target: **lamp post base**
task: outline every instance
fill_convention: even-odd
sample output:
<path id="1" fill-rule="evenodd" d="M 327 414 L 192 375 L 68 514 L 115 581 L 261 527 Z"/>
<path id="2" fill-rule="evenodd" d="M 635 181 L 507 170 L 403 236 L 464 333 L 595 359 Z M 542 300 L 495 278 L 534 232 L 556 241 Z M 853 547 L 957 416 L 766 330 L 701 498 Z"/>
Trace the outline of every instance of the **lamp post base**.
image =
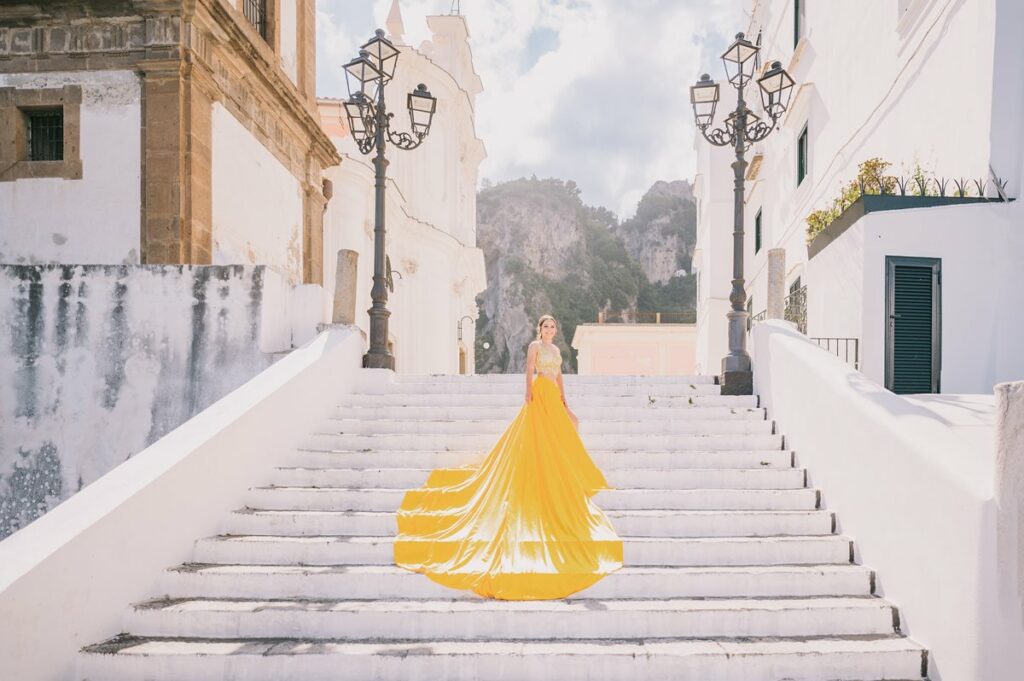
<path id="1" fill-rule="evenodd" d="M 723 371 L 720 378 L 721 390 L 722 395 L 753 395 L 753 376 L 751 371 L 746 371 Z"/>
<path id="2" fill-rule="evenodd" d="M 371 353 L 369 352 L 363 355 L 363 368 L 382 369 L 388 369 L 394 371 L 395 367 L 395 357 L 389 353 Z"/>

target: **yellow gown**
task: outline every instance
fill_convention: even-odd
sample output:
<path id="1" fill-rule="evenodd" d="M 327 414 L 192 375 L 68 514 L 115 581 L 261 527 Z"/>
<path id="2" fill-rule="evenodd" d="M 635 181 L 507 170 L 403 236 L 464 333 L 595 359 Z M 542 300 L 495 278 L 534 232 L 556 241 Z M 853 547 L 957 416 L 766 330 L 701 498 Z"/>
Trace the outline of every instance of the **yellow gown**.
<path id="1" fill-rule="evenodd" d="M 393 549 L 396 566 L 424 574 L 437 583 L 456 589 L 469 589 L 484 597 L 511 600 L 560 599 L 585 588 L 622 566 L 623 544 L 609 521 L 591 498 L 596 491 L 611 488 L 586 451 L 570 419 L 554 379 L 562 364 L 557 347 L 541 344 L 536 362 L 538 373 L 532 382 L 533 401 L 526 403 L 487 456 L 477 465 L 433 470 L 424 486 L 405 493 L 397 514 L 398 532 Z"/>

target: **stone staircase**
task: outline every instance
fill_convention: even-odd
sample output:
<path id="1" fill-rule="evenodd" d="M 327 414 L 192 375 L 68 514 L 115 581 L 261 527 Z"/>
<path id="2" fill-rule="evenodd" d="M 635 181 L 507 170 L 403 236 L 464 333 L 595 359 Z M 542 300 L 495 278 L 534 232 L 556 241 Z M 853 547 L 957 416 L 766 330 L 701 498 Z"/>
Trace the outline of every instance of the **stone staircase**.
<path id="1" fill-rule="evenodd" d="M 583 441 L 615 489 L 595 496 L 624 540 L 625 566 L 586 590 L 562 601 L 491 601 L 443 587 L 391 564 L 395 513 L 405 489 L 423 484 L 431 469 L 477 461 L 521 407 L 523 376 L 402 377 L 382 393 L 345 396 L 332 418 L 268 474 L 266 485 L 249 490 L 247 505 L 224 520 L 222 535 L 198 540 L 192 562 L 167 570 L 156 599 L 136 605 L 125 615 L 124 634 L 81 651 L 78 678 L 85 681 L 370 680 L 562 681 L 627 679 L 725 681 L 922 679 L 926 674 L 926 651 L 900 633 L 897 608 L 874 594 L 874 572 L 852 562 L 852 541 L 837 533 L 834 515 L 826 510 L 755 397 L 721 396 L 711 377 L 566 377 L 568 400 L 582 420 Z"/>

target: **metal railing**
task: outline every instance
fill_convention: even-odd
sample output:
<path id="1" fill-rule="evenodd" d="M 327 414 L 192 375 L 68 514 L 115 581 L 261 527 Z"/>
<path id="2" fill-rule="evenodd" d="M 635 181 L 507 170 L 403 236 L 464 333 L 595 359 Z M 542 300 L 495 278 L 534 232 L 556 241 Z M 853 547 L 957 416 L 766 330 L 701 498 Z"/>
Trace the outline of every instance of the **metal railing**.
<path id="1" fill-rule="evenodd" d="M 784 300 L 784 319 L 796 324 L 798 330 L 803 334 L 807 334 L 807 294 L 806 285 L 793 291 Z"/>
<path id="2" fill-rule="evenodd" d="M 814 337 L 809 340 L 814 341 L 823 349 L 835 355 L 859 371 L 859 338 L 831 337 Z"/>
<path id="3" fill-rule="evenodd" d="M 747 326 L 749 332 L 753 326 L 760 322 L 766 320 L 767 310 L 762 310 L 759 314 L 753 315 L 748 318 L 748 322 Z"/>
<path id="4" fill-rule="evenodd" d="M 255 28 L 260 35 L 264 40 L 268 40 L 267 5 L 267 0 L 243 0 L 243 13 L 246 18 Z"/>
<path id="5" fill-rule="evenodd" d="M 614 323 L 633 324 L 696 324 L 696 311 L 668 312 L 629 311 L 611 312 L 598 312 L 598 324 Z"/>

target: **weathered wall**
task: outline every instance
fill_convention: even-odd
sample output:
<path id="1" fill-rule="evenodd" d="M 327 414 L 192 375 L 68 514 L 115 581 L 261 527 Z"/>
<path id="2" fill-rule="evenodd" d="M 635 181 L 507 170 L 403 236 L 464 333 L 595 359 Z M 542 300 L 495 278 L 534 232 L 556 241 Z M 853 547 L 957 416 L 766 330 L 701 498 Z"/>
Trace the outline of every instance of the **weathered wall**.
<path id="1" fill-rule="evenodd" d="M 262 266 L 30 266 L 0 265 L 0 537 L 6 536 L 64 500 L 271 364 L 273 356 L 260 351 L 263 326 L 265 291 L 275 309 L 282 306 L 279 281 Z"/>

